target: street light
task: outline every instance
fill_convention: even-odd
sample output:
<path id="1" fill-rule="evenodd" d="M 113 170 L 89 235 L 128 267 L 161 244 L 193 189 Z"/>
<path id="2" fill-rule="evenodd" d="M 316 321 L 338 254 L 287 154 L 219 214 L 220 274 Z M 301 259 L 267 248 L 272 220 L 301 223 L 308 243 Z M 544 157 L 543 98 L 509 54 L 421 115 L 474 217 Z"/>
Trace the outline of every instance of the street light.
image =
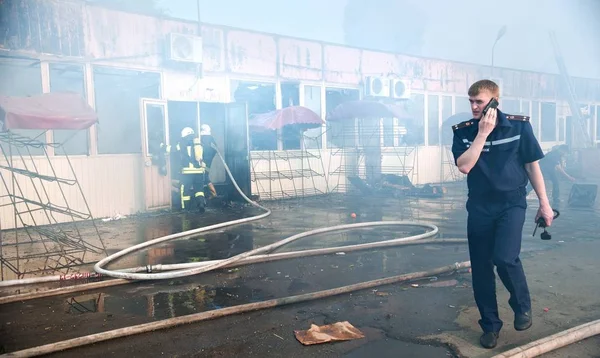
<path id="1" fill-rule="evenodd" d="M 494 53 L 496 45 L 501 38 L 505 35 L 507 30 L 507 26 L 505 25 L 503 26 L 502 26 L 498 32 L 497 36 L 492 48 L 492 55 L 491 66 L 494 67 Z"/>

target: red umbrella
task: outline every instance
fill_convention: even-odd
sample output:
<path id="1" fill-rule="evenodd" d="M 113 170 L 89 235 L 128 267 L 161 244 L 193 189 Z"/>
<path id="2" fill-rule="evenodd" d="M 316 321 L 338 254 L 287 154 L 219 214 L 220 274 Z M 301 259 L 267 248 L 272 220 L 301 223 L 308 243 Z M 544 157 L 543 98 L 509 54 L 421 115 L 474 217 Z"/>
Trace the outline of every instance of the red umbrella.
<path id="1" fill-rule="evenodd" d="M 296 125 L 308 129 L 322 126 L 324 122 L 318 114 L 308 108 L 300 106 L 292 106 L 262 114 L 257 115 L 249 120 L 249 125 L 254 128 L 270 130 L 277 130 L 289 125 Z"/>
<path id="2" fill-rule="evenodd" d="M 96 113 L 79 94 L 67 92 L 53 92 L 27 97 L 14 97 L 0 96 L 0 130 L 23 129 L 37 129 L 41 130 L 64 129 L 71 129 L 76 130 L 87 129 L 98 121 L 98 117 Z"/>
<path id="3" fill-rule="evenodd" d="M 353 101 L 345 102 L 337 106 L 327 117 L 328 120 L 337 120 L 355 118 L 387 118 L 410 119 L 413 117 L 401 106 L 393 104 L 387 104 L 375 101 L 365 100 L 359 100 L 357 101 Z"/>

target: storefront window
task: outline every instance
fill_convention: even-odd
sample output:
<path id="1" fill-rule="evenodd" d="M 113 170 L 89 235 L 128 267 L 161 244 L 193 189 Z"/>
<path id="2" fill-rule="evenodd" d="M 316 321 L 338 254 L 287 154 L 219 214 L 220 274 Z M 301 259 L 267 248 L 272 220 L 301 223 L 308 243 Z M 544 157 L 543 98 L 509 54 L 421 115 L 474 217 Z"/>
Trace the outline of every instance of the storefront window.
<path id="1" fill-rule="evenodd" d="M 435 95 L 429 95 L 428 98 L 428 145 L 438 145 L 440 132 L 439 131 L 440 126 L 439 119 L 440 110 L 439 105 L 439 96 Z"/>
<path id="2" fill-rule="evenodd" d="M 327 142 L 328 148 L 333 148 L 354 147 L 358 145 L 358 134 L 356 117 L 331 121 L 327 120 Z M 326 113 L 329 114 L 338 106 L 346 102 L 359 100 L 360 96 L 359 90 L 351 89 L 326 88 Z M 363 128 L 365 130 L 372 130 L 372 128 L 369 129 Z"/>
<path id="3" fill-rule="evenodd" d="M 50 72 L 50 92 L 74 92 L 80 94 L 85 101 L 86 97 L 84 74 L 84 70 L 83 66 L 77 65 L 51 63 L 49 66 Z M 88 146 L 89 130 L 53 130 L 53 143 L 62 144 L 61 148 L 55 150 L 56 155 L 87 155 L 88 153 Z"/>
<path id="4" fill-rule="evenodd" d="M 321 117 L 322 113 L 321 87 L 317 86 L 304 86 L 304 106 L 310 109 Z M 314 128 L 310 129 L 304 132 L 304 144 L 306 149 L 320 149 L 322 146 L 322 138 L 323 128 L 322 127 L 318 128 Z"/>
<path id="5" fill-rule="evenodd" d="M 557 140 L 557 124 L 556 107 L 556 103 L 546 102 L 541 103 L 541 140 L 545 142 L 552 142 Z"/>
<path id="6" fill-rule="evenodd" d="M 94 67 L 93 71 L 96 107 L 99 118 L 97 134 L 98 138 L 98 154 L 136 154 L 142 152 L 140 106 L 140 98 L 160 98 L 160 74 L 151 72 L 144 72 L 103 67 Z"/>
<path id="7" fill-rule="evenodd" d="M 39 61 L 12 59 L 0 59 L 0 95 L 23 97 L 42 94 L 43 90 L 42 88 L 41 69 Z M 41 130 L 23 130 L 17 129 L 11 131 L 15 134 L 39 141 L 46 144 L 45 131 Z M 44 154 L 44 147 L 37 148 L 30 146 L 29 147 L 20 149 L 23 155 L 40 155 Z M 15 148 L 13 148 L 13 155 L 18 155 Z"/>
<path id="8" fill-rule="evenodd" d="M 275 97 L 275 84 L 253 82 L 235 81 L 231 81 L 231 98 L 236 102 L 247 102 L 249 120 L 251 123 L 254 116 L 270 112 L 276 110 Z M 271 130 L 257 129 L 250 124 L 250 136 L 251 150 L 259 151 L 270 150 L 277 150 L 277 131 Z"/>

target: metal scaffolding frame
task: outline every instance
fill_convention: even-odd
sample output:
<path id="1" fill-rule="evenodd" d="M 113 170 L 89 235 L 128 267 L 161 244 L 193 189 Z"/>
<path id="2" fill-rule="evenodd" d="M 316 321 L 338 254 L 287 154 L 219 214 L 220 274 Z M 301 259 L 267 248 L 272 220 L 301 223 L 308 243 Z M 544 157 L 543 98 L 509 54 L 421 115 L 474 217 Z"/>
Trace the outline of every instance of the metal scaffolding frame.
<path id="1" fill-rule="evenodd" d="M 14 213 L 13 229 L 3 229 L 0 224 L 0 275 L 3 281 L 10 271 L 16 278 L 45 273 L 68 273 L 75 267 L 92 263 L 98 260 L 97 254 L 106 256 L 106 248 L 94 220 L 70 159 L 63 147 L 64 143 L 46 143 L 11 132 L 0 132 L 0 163 L 0 180 L 3 184 L 0 188 L 0 208 L 11 207 Z M 56 151 L 61 150 L 70 170 L 69 177 L 59 177 L 47 150 L 50 146 Z M 66 191 L 68 187 L 75 187 L 85 207 L 76 209 L 70 205 Z M 42 150 L 41 154 L 33 154 L 31 149 Z M 90 259 L 90 252 L 96 256 Z M 41 166 L 47 168 L 42 173 Z M 71 220 L 63 220 L 65 215 Z"/>
<path id="2" fill-rule="evenodd" d="M 301 138 L 301 149 L 295 150 L 273 151 L 251 151 L 251 180 L 256 186 L 258 195 L 265 200 L 274 200 L 307 197 L 326 194 L 328 186 L 321 146 L 322 134 L 316 137 L 308 137 L 304 135 Z M 319 188 L 316 179 L 321 177 L 325 186 L 325 191 Z M 314 147 L 318 149 L 305 149 Z"/>

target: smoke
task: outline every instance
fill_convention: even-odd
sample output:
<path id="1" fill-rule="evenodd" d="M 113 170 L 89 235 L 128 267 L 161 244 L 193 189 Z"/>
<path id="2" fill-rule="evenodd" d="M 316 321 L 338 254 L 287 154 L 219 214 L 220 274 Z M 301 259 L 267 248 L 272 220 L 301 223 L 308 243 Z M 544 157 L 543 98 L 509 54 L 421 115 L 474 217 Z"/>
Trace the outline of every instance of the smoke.
<path id="1" fill-rule="evenodd" d="M 500 28 L 506 24 L 507 32 L 498 42 L 495 50 L 494 61 L 495 66 L 543 72 L 558 73 L 552 45 L 549 38 L 549 31 L 555 31 L 558 43 L 571 76 L 594 78 L 600 78 L 600 28 L 598 19 L 600 15 L 600 2 L 593 0 L 574 0 L 570 1 L 554 0 L 506 0 L 502 2 L 486 2 L 471 0 L 444 1 L 424 0 L 421 5 L 430 9 L 426 20 L 428 24 L 420 55 L 490 65 L 492 56 L 492 47 Z"/>

